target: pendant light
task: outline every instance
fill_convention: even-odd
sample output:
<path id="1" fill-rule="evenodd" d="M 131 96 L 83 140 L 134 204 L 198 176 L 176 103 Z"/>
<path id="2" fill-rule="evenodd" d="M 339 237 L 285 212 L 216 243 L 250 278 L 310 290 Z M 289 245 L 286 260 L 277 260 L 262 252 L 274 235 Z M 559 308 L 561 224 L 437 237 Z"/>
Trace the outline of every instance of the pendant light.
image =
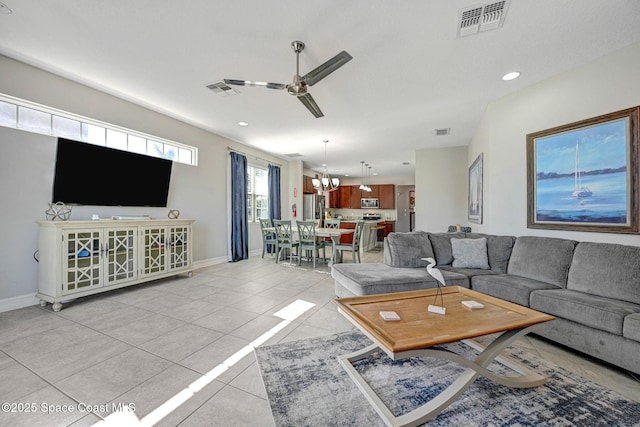
<path id="1" fill-rule="evenodd" d="M 365 173 L 366 173 L 363 186 L 362 191 L 369 192 L 371 191 L 371 189 L 368 182 L 369 181 L 368 174 L 370 167 L 368 163 L 366 163 L 364 164 L 365 168 Z"/>

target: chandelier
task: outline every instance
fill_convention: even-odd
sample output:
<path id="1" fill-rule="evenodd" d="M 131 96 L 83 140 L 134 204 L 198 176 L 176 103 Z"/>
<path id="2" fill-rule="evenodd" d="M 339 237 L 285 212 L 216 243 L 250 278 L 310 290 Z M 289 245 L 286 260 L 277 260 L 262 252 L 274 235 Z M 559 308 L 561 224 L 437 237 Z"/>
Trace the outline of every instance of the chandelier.
<path id="1" fill-rule="evenodd" d="M 340 182 L 339 178 L 332 178 L 328 175 L 327 168 L 327 146 L 328 140 L 324 140 L 325 146 L 325 162 L 322 166 L 324 167 L 323 173 L 321 178 L 316 177 L 312 179 L 312 183 L 314 187 L 318 190 L 331 191 L 336 190 L 339 186 Z"/>

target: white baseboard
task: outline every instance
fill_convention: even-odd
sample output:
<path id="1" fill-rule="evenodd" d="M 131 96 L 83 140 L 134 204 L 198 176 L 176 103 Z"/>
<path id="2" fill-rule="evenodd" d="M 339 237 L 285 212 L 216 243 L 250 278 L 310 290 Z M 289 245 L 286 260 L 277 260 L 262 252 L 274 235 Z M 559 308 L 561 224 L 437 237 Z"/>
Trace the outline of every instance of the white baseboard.
<path id="1" fill-rule="evenodd" d="M 226 256 L 222 257 L 212 258 L 211 259 L 195 261 L 192 263 L 193 269 L 199 269 L 204 268 L 215 265 L 226 263 L 228 262 L 228 260 Z"/>
<path id="2" fill-rule="evenodd" d="M 225 263 L 229 262 L 227 256 L 223 257 L 219 257 L 205 260 L 195 261 L 192 263 L 194 269 L 206 268 L 211 266 Z M 249 251 L 249 256 L 251 257 L 256 256 L 260 256 L 262 253 L 262 249 L 257 249 Z"/>
<path id="3" fill-rule="evenodd" d="M 35 297 L 35 293 L 19 296 L 2 299 L 0 299 L 0 313 L 13 310 L 31 306 L 39 304 L 39 299 Z"/>

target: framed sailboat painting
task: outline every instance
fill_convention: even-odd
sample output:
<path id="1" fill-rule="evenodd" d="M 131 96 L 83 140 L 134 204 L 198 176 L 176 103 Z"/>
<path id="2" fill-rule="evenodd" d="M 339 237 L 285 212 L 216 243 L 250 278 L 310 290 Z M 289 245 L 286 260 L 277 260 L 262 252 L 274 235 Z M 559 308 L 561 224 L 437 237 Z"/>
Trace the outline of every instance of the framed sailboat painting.
<path id="1" fill-rule="evenodd" d="M 639 234 L 640 230 L 638 223 L 638 152 L 640 107 L 627 109 L 527 135 L 527 227 L 564 230 Z"/>

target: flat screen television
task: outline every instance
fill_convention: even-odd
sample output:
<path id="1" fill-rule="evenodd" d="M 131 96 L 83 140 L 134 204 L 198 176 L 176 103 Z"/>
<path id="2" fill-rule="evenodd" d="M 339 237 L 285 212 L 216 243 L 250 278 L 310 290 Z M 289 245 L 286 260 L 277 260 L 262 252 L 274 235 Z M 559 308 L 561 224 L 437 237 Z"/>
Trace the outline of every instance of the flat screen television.
<path id="1" fill-rule="evenodd" d="M 62 138 L 58 138 L 53 190 L 52 201 L 75 205 L 118 206 L 137 206 L 166 207 L 173 161 Z"/>

